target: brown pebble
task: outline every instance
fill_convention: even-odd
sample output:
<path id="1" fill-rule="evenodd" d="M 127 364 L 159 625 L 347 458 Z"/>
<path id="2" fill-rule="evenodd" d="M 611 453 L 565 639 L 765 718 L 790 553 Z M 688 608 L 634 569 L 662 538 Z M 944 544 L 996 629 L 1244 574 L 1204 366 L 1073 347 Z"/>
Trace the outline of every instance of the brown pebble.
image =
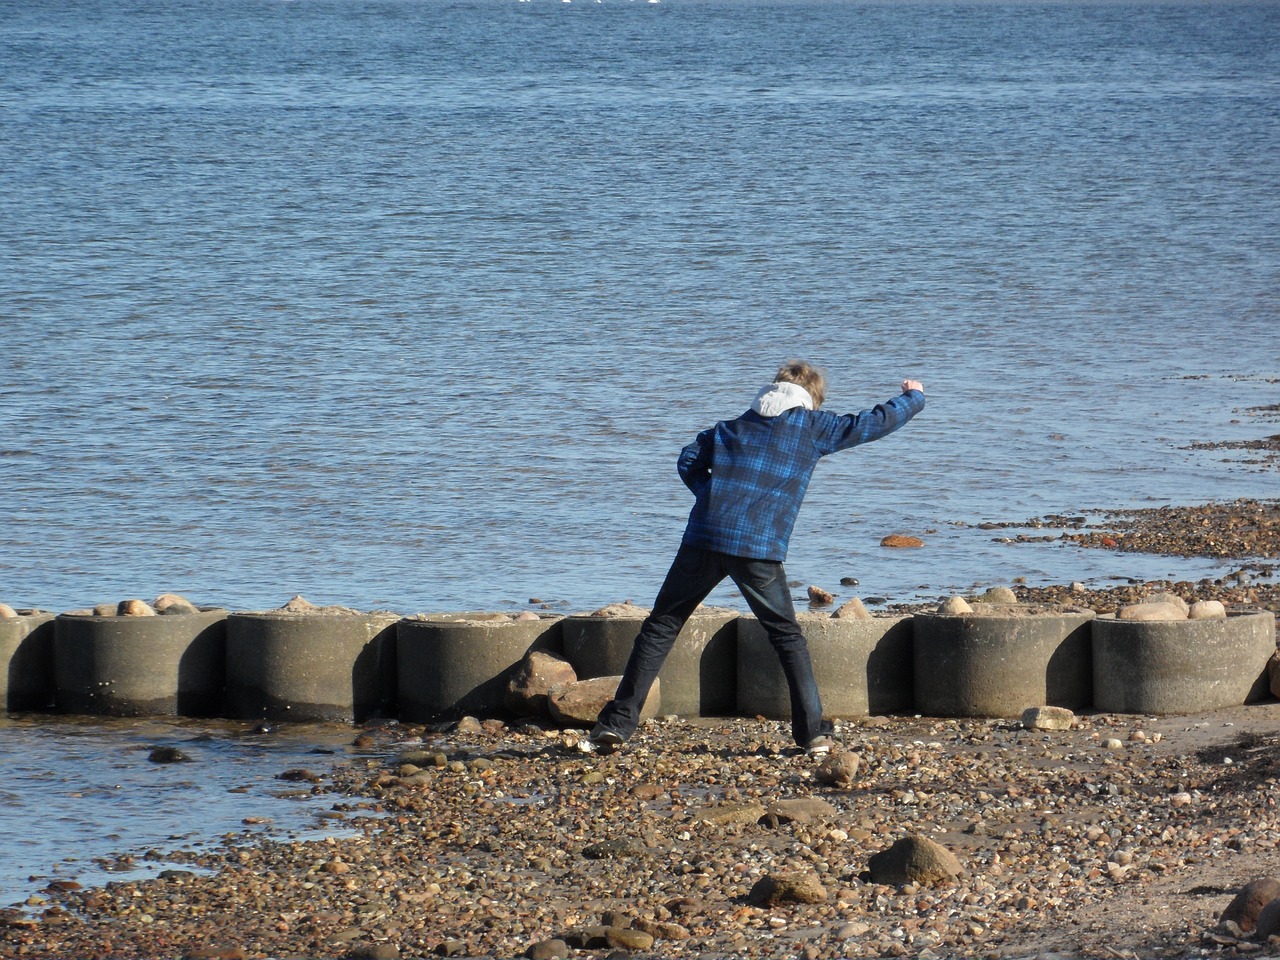
<path id="1" fill-rule="evenodd" d="M 879 544 L 884 547 L 895 548 L 916 548 L 923 547 L 925 544 L 921 538 L 909 535 L 897 534 L 886 535 Z"/>

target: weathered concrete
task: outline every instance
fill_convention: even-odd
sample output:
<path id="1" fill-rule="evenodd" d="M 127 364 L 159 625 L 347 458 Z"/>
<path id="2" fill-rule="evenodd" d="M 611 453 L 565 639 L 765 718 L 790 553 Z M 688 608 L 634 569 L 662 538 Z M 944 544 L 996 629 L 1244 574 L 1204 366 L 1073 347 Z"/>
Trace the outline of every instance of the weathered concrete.
<path id="1" fill-rule="evenodd" d="M 684 716 L 725 716 L 736 712 L 737 640 L 736 611 L 707 609 L 698 611 L 686 622 L 660 672 L 662 713 Z M 643 621 L 640 617 L 570 616 L 563 621 L 564 654 L 582 679 L 622 674 Z"/>
<path id="2" fill-rule="evenodd" d="M 0 620 L 0 681 L 5 685 L 0 689 L 3 699 L 0 703 L 9 711 L 42 710 L 50 707 L 53 700 L 53 665 L 55 617 L 52 613 L 30 610 L 19 610 L 16 618 Z"/>
<path id="3" fill-rule="evenodd" d="M 506 686 L 526 654 L 532 650 L 560 651 L 560 616 L 542 616 L 535 619 L 495 619 L 491 616 L 463 613 L 404 619 L 398 624 L 398 703 L 400 719 L 422 723 L 466 714 L 482 717 L 510 716 L 505 702 Z"/>
<path id="4" fill-rule="evenodd" d="M 233 613 L 227 618 L 227 715 L 238 719 L 359 721 L 374 715 L 393 715 L 395 707 L 396 625 L 400 616 L 390 613 L 351 613 L 321 614 L 273 612 Z"/>
<path id="5" fill-rule="evenodd" d="M 202 608 L 197 614 L 146 617 L 61 614 L 55 620 L 54 647 L 54 688 L 56 708 L 61 712 L 121 716 L 168 715 L 219 716 L 223 705 L 227 610 Z"/>
<path id="6" fill-rule="evenodd" d="M 1019 718 L 1027 707 L 1049 705 L 1078 709 L 1090 706 L 1093 696 L 1090 623 L 1095 619 L 1094 611 L 1077 608 L 1046 610 L 1009 606 L 1006 610 L 984 603 L 981 611 L 961 615 L 915 614 L 913 631 L 915 712 L 930 716 Z"/>
<path id="7" fill-rule="evenodd" d="M 799 616 L 819 685 L 826 717 L 855 717 L 909 710 L 913 704 L 912 637 L 912 618 L 906 616 L 864 619 L 848 619 L 803 613 Z M 755 617 L 745 616 L 738 619 L 737 709 L 742 715 L 784 719 L 791 718 L 790 695 L 781 666 L 763 628 Z"/>
<path id="8" fill-rule="evenodd" d="M 1123 621 L 1100 616 L 1092 627 L 1094 702 L 1096 709 L 1112 712 L 1152 714 L 1189 714 L 1245 704 L 1267 696 L 1267 664 L 1276 651 L 1275 616 L 1269 611 L 1231 613 L 1224 619 L 1169 621 Z"/>

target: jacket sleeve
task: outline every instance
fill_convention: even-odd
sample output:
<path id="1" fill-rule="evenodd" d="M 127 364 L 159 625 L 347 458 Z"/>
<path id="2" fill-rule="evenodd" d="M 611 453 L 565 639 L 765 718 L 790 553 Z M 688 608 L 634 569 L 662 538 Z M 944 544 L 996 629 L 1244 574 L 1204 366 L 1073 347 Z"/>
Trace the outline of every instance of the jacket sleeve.
<path id="1" fill-rule="evenodd" d="M 710 482 L 712 437 L 713 429 L 701 432 L 694 441 L 683 448 L 677 462 L 677 469 L 682 480 L 689 489 L 696 495 Z"/>
<path id="2" fill-rule="evenodd" d="M 925 408 L 925 396 L 921 391 L 913 390 L 859 413 L 840 416 L 828 415 L 816 421 L 815 443 L 821 456 L 860 444 L 873 441 L 887 435 L 905 424 Z"/>

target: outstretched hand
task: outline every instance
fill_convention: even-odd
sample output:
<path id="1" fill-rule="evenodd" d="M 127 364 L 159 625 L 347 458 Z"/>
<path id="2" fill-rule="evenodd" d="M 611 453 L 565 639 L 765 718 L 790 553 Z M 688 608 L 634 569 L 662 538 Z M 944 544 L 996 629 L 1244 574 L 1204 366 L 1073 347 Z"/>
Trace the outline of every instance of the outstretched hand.
<path id="1" fill-rule="evenodd" d="M 920 381 L 909 379 L 905 379 L 902 383 L 902 390 L 904 394 L 912 390 L 917 390 L 923 393 L 924 390 L 923 385 Z"/>

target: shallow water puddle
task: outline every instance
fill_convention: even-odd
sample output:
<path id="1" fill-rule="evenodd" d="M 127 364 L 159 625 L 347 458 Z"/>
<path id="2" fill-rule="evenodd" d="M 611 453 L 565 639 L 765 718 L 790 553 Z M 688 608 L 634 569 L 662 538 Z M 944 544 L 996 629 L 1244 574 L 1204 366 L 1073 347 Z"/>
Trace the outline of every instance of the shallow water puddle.
<path id="1" fill-rule="evenodd" d="M 152 877 L 167 869 L 196 870 L 182 854 L 232 840 L 264 836 L 309 839 L 350 833 L 351 823 L 332 809 L 340 799 L 328 793 L 312 794 L 311 785 L 279 779 L 286 770 L 304 768 L 325 777 L 335 763 L 357 754 L 352 727 L 344 724 L 295 724 L 260 733 L 249 724 L 214 720 L 85 718 L 28 714 L 0 717 L 0 872 L 0 907 L 20 904 L 57 880 L 94 886 L 115 879 Z M 149 758 L 155 747 L 178 748 L 188 761 L 156 763 Z"/>

